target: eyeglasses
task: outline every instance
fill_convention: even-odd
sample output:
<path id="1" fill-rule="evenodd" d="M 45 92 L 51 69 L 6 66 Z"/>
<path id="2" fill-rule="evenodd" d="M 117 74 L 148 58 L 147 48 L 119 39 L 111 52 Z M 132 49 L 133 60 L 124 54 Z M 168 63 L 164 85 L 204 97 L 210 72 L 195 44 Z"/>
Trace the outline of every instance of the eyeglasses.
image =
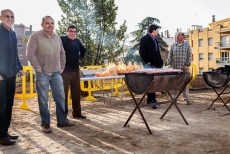
<path id="1" fill-rule="evenodd" d="M 76 33 L 78 31 L 74 31 L 70 30 L 68 32 L 72 33 Z"/>
<path id="2" fill-rule="evenodd" d="M 8 19 L 9 18 L 14 19 L 14 16 L 5 15 L 7 16 L 4 17 Z"/>

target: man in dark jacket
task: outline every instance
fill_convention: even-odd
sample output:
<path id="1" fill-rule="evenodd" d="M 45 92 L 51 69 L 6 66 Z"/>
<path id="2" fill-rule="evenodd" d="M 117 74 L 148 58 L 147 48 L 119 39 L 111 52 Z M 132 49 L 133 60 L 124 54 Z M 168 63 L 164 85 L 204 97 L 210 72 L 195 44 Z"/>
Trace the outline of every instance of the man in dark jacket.
<path id="1" fill-rule="evenodd" d="M 158 34 L 158 30 L 159 26 L 155 25 L 150 25 L 147 34 L 141 38 L 139 52 L 142 59 L 143 65 L 145 69 L 160 68 L 163 66 L 163 61 L 161 57 L 158 42 L 156 38 L 156 37 Z M 155 93 L 148 93 L 147 96 L 147 104 L 152 103 L 153 107 L 151 108 L 156 109 L 158 106 Z"/>
<path id="2" fill-rule="evenodd" d="M 14 101 L 15 88 L 16 76 L 18 72 L 21 76 L 25 74 L 24 72 L 21 64 L 18 57 L 17 42 L 16 34 L 15 33 L 11 28 L 14 23 L 14 14 L 11 10 L 7 9 L 1 11 L 1 15 L 0 18 L 1 22 L 0 27 L 0 118 L 0 144 L 5 145 L 12 145 L 17 143 L 13 140 L 18 138 L 18 136 L 15 136 L 8 134 L 8 127 L 9 129 L 12 113 L 12 108 Z"/>
<path id="3" fill-rule="evenodd" d="M 79 61 L 83 59 L 84 56 L 86 51 L 85 48 L 80 41 L 76 37 L 77 31 L 77 27 L 73 25 L 71 25 L 67 27 L 66 36 L 61 36 L 61 38 L 65 52 L 66 56 L 66 61 L 65 68 L 62 74 L 63 81 L 64 85 L 65 97 L 65 110 L 67 114 L 68 112 L 68 96 L 69 86 L 70 88 L 71 95 L 72 101 L 72 114 L 73 118 L 87 119 L 85 118 L 87 117 L 81 114 L 80 95 L 80 82 L 79 65 Z"/>

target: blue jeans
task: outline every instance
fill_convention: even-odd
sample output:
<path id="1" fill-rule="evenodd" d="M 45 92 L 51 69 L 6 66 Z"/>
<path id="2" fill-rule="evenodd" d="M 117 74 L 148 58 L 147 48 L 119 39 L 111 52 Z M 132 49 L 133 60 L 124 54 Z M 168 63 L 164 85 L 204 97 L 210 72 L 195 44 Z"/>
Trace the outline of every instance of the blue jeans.
<path id="1" fill-rule="evenodd" d="M 40 72 L 36 72 L 36 87 L 38 95 L 38 99 L 40 114 L 42 120 L 41 125 L 51 124 L 50 123 L 50 115 L 48 107 L 48 96 L 49 86 L 50 86 L 52 93 L 56 106 L 56 115 L 58 124 L 63 124 L 68 122 L 67 115 L 65 112 L 65 98 L 63 82 L 61 75 L 57 72 L 55 72 L 50 75 L 49 75 L 44 72 L 38 73 Z"/>
<path id="2" fill-rule="evenodd" d="M 147 103 L 152 103 L 157 102 L 156 99 L 156 94 L 154 93 L 147 93 Z M 157 68 L 151 65 L 152 64 L 147 64 L 143 62 L 143 67 L 146 69 L 150 69 Z"/>

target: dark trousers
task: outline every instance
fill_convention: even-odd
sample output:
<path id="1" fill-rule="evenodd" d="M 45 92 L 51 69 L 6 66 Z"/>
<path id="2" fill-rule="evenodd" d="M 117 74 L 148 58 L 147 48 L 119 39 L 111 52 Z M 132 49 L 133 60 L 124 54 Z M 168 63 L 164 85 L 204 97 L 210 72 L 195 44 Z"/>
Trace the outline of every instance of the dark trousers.
<path id="1" fill-rule="evenodd" d="M 65 111 L 67 115 L 68 113 L 68 98 L 69 86 L 70 88 L 71 95 L 72 101 L 72 116 L 80 116 L 81 114 L 81 110 L 80 97 L 80 77 L 79 72 L 69 72 L 65 71 L 61 74 L 62 76 L 64 85 L 65 97 Z"/>
<path id="2" fill-rule="evenodd" d="M 147 103 L 154 102 L 156 102 L 156 94 L 154 93 L 147 93 Z M 143 62 L 142 62 L 145 69 L 152 69 L 157 68 L 157 67 L 150 65 L 152 64 L 147 64 Z"/>
<path id="3" fill-rule="evenodd" d="M 9 129 L 12 113 L 12 109 L 14 101 L 15 87 L 15 85 L 16 77 L 7 78 L 2 75 L 1 75 L 4 79 L 5 80 L 0 80 L 0 138 L 3 138 L 8 136 L 8 127 Z"/>
<path id="4" fill-rule="evenodd" d="M 156 102 L 156 94 L 154 93 L 147 93 L 147 103 L 154 102 Z"/>

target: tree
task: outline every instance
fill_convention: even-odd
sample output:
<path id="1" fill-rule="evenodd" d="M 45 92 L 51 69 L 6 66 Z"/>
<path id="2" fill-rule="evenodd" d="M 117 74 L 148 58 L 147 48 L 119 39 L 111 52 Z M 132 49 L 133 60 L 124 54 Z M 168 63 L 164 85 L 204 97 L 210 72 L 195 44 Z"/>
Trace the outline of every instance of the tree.
<path id="1" fill-rule="evenodd" d="M 137 24 L 139 25 L 137 25 L 139 29 L 135 31 L 131 32 L 131 34 L 134 38 L 134 39 L 130 41 L 130 42 L 134 44 L 132 48 L 132 49 L 136 51 L 137 50 L 138 50 L 140 45 L 139 43 L 141 38 L 147 33 L 148 27 L 152 24 L 158 25 L 160 27 L 158 24 L 160 24 L 160 23 L 159 19 L 151 17 L 147 17 L 141 21 L 142 22 Z M 165 51 L 165 49 L 168 45 L 167 44 L 158 33 L 157 39 L 160 47 L 161 52 L 162 51 Z"/>
<path id="2" fill-rule="evenodd" d="M 30 36 L 23 35 L 22 38 L 22 42 L 27 43 L 30 37 Z"/>
<path id="3" fill-rule="evenodd" d="M 68 25 L 72 24 L 78 26 L 78 37 L 86 48 L 86 53 L 85 57 L 81 63 L 81 65 L 94 65 L 103 64 L 105 59 L 106 60 L 112 61 L 123 52 L 122 48 L 125 40 L 125 33 L 127 29 L 126 20 L 120 27 L 120 29 L 116 29 L 117 24 L 115 21 L 118 7 L 114 5 L 114 0 L 57 0 L 59 5 L 62 10 L 64 14 L 61 18 L 61 21 L 58 22 L 59 28 L 56 32 L 60 35 L 64 35 L 66 29 Z"/>

